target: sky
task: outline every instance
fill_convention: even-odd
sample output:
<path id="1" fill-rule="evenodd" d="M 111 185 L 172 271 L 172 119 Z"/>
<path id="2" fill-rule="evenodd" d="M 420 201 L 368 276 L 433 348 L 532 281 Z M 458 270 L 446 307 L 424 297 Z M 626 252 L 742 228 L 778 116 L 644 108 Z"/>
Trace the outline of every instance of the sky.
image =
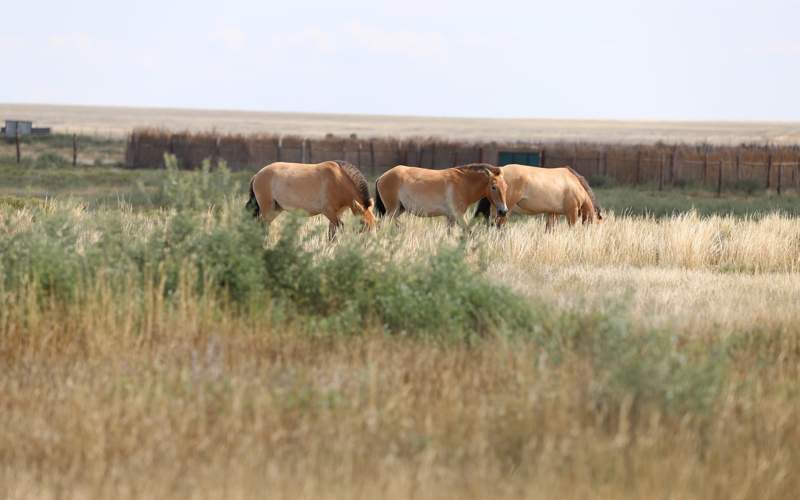
<path id="1" fill-rule="evenodd" d="M 478 2 L 396 1 L 126 1 L 39 0 L 5 5 L 0 26 L 0 48 L 3 52 L 0 102 L 135 106 L 431 116 L 699 120 L 800 120 L 800 0 L 639 0 L 561 0 L 514 2 L 499 0 Z"/>

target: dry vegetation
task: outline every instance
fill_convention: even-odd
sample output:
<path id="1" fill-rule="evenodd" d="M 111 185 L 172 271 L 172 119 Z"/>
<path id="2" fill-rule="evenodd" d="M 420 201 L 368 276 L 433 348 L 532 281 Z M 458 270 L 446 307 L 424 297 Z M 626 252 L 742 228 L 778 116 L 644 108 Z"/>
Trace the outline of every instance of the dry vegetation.
<path id="1" fill-rule="evenodd" d="M 334 245 L 325 241 L 323 221 L 311 220 L 298 230 L 290 218 L 282 219 L 267 237 L 241 212 L 242 199 L 224 197 L 242 189 L 225 173 L 168 173 L 157 194 L 168 209 L 141 211 L 126 208 L 87 210 L 80 202 L 24 202 L 0 207 L 0 494 L 4 498 L 540 498 L 787 498 L 800 489 L 800 422 L 798 418 L 800 221 L 776 214 L 756 219 L 686 215 L 658 219 L 610 215 L 603 225 L 545 232 L 537 218 L 515 223 L 500 233 L 477 227 L 468 239 L 448 234 L 441 222 L 408 218 L 399 229 L 386 225 L 375 235 L 360 235 L 351 226 Z"/>
<path id="2" fill-rule="evenodd" d="M 433 136 L 448 139 L 472 141 L 496 140 L 501 141 L 576 141 L 647 144 L 661 141 L 669 143 L 690 143 L 705 142 L 716 144 L 765 143 L 794 145 L 800 142 L 800 127 L 797 123 L 765 122 L 684 122 L 588 120 L 451 118 L 319 114 L 171 109 L 10 104 L 0 102 L 0 118 L 31 119 L 43 126 L 51 126 L 61 131 L 124 136 L 137 127 L 157 127 L 175 130 L 205 131 L 214 130 L 231 133 L 273 133 L 317 137 L 333 132 L 340 136 L 354 133 L 362 137 L 390 137 L 403 138 Z"/>

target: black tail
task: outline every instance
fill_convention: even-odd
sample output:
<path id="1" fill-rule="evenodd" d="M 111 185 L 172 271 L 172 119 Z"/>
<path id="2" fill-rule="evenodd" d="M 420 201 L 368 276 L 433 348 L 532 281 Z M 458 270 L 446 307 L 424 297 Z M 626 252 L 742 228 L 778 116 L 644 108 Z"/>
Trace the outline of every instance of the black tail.
<path id="1" fill-rule="evenodd" d="M 386 209 L 384 204 L 381 198 L 380 193 L 378 189 L 378 182 L 376 179 L 375 188 L 375 209 L 378 216 L 382 216 L 386 214 Z"/>
<path id="2" fill-rule="evenodd" d="M 254 191 L 253 187 L 254 179 L 251 179 L 249 194 L 249 199 L 246 204 L 246 208 L 252 211 L 254 217 L 258 217 L 260 214 L 260 208 L 257 201 Z"/>
<path id="3" fill-rule="evenodd" d="M 572 168 L 570 167 L 566 167 L 577 179 L 587 193 L 591 200 L 594 206 L 596 215 L 599 220 L 603 219 L 602 213 L 602 209 L 599 204 L 597 200 L 593 191 L 589 185 L 586 179 Z"/>
<path id="4" fill-rule="evenodd" d="M 475 217 L 482 216 L 487 223 L 489 221 L 491 205 L 490 201 L 486 198 L 482 198 L 479 202 L 475 213 Z"/>

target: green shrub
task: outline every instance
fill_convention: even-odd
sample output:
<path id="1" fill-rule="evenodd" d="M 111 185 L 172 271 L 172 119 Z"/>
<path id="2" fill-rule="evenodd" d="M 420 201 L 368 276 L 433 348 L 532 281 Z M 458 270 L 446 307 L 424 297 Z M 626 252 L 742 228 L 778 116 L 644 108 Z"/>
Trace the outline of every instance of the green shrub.
<path id="1" fill-rule="evenodd" d="M 33 164 L 34 168 L 58 168 L 65 167 L 71 165 L 71 162 L 57 154 L 53 153 L 44 153 L 36 158 Z"/>
<path id="2" fill-rule="evenodd" d="M 734 190 L 745 193 L 751 195 L 763 189 L 763 184 L 755 179 L 740 179 L 734 183 Z"/>
<path id="3" fill-rule="evenodd" d="M 294 221 L 285 227 L 277 243 L 265 251 L 266 285 L 272 295 L 287 301 L 301 314 L 324 318 L 327 324 L 346 326 L 349 331 L 357 331 L 367 324 L 378 324 L 388 332 L 404 334 L 437 334 L 464 338 L 496 332 L 525 333 L 537 319 L 529 305 L 508 290 L 492 283 L 484 275 L 467 264 L 463 245 L 453 248 L 441 247 L 436 254 L 418 261 L 398 262 L 391 259 L 387 252 L 377 245 L 357 239 L 339 244 L 329 258 L 319 259 L 304 249 Z"/>
<path id="4" fill-rule="evenodd" d="M 611 177 L 604 175 L 591 175 L 587 177 L 587 181 L 592 188 L 609 188 L 617 186 L 617 180 Z"/>

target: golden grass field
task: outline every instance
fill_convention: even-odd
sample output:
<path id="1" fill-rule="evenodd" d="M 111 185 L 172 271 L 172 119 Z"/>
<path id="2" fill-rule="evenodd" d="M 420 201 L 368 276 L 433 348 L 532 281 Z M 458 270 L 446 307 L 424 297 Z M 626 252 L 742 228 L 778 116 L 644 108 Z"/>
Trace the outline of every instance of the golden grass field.
<path id="1" fill-rule="evenodd" d="M 416 117 L 410 116 L 380 116 L 181 109 L 70 106 L 0 103 L 0 118 L 33 119 L 36 126 L 50 126 L 61 132 L 123 136 L 136 127 L 157 127 L 176 130 L 209 131 L 244 133 L 264 132 L 290 134 L 313 137 L 332 133 L 339 136 L 354 133 L 363 137 L 426 137 L 430 136 L 469 141 L 567 141 L 621 143 L 685 142 L 690 143 L 705 142 L 723 145 L 745 143 L 795 144 L 800 142 L 800 123 L 794 122 L 631 121 L 611 120 L 519 119 Z"/>
<path id="2" fill-rule="evenodd" d="M 134 271 L 118 272 L 116 260 L 96 256 L 97 275 L 75 285 L 74 300 L 42 299 L 36 284 L 55 271 L 34 271 L 29 285 L 1 289 L 0 338 L 0 497 L 11 499 L 50 498 L 387 498 L 681 498 L 790 498 L 800 491 L 800 327 L 800 219 L 776 214 L 758 218 L 700 216 L 692 212 L 659 219 L 618 215 L 611 212 L 603 225 L 570 228 L 563 224 L 547 234 L 541 219 L 516 220 L 500 233 L 478 227 L 466 241 L 468 267 L 482 268 L 489 282 L 513 289 L 538 316 L 523 337 L 492 334 L 471 341 L 386 332 L 372 321 L 342 333 L 324 321 L 283 315 L 270 299 L 239 311 L 213 289 L 198 292 L 190 283 L 196 271 L 190 253 L 175 291 L 165 295 L 166 267 L 153 267 L 143 283 Z M 0 208 L 0 239 L 11 248 L 30 234 L 31 260 L 59 256 L 58 241 L 75 230 L 74 261 L 104 239 L 101 227 L 119 227 L 126 245 L 147 247 L 180 222 L 175 210 L 87 209 L 80 203 L 54 200 L 35 207 Z M 324 222 L 315 218 L 303 226 L 304 246 L 318 260 L 335 259 L 343 247 L 372 248 L 403 268 L 459 241 L 440 221 L 406 218 L 398 230 L 386 224 L 374 235 L 356 235 L 352 225 L 333 245 L 324 239 Z M 195 210 L 192 229 L 207 235 L 233 224 L 242 199 L 236 198 L 216 212 Z M 272 246 L 287 219 L 279 220 L 265 242 Z M 501 312 L 510 305 L 489 302 Z"/>

